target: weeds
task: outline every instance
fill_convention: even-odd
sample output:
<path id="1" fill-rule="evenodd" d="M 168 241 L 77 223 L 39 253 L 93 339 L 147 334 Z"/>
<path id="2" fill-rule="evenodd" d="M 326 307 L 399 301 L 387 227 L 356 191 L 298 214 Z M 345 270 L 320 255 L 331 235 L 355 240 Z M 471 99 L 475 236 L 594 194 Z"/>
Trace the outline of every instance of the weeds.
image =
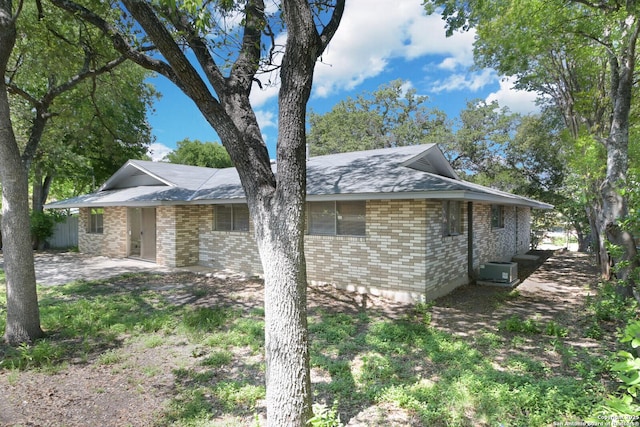
<path id="1" fill-rule="evenodd" d="M 499 329 L 515 333 L 534 334 L 538 334 L 542 332 L 541 325 L 540 327 L 539 322 L 534 319 L 522 319 L 519 315 L 514 315 L 504 321 L 500 323 Z"/>
<path id="2" fill-rule="evenodd" d="M 587 310 L 594 320 L 600 322 L 613 322 L 624 323 L 633 317 L 639 305 L 632 299 L 625 298 L 617 292 L 615 284 L 610 282 L 599 283 L 598 292 L 596 296 L 589 296 L 587 300 Z"/>
<path id="3" fill-rule="evenodd" d="M 426 425 L 468 426 L 476 424 L 541 426 L 557 422 L 587 419 L 608 392 L 603 384 L 604 366 L 595 357 L 580 353 L 564 338 L 576 332 L 556 322 L 518 316 L 506 318 L 496 330 L 486 330 L 474 337 L 458 337 L 437 329 L 431 322 L 432 304 L 420 304 L 400 319 L 391 319 L 372 311 L 354 314 L 335 312 L 328 308 L 312 311 L 309 320 L 311 367 L 326 378 L 313 384 L 317 402 L 334 402 L 331 407 L 315 405 L 311 426 L 334 427 L 372 405 L 390 403 L 407 411 Z M 216 417 L 240 421 L 234 425 L 247 425 L 247 420 L 257 420 L 264 397 L 264 310 L 211 305 L 194 307 L 172 305 L 164 293 L 147 288 L 142 276 L 135 276 L 136 288 L 117 286 L 107 282 L 79 282 L 64 286 L 40 289 L 42 322 L 49 336 L 33 345 L 14 348 L 0 346 L 0 370 L 6 371 L 9 381 L 18 382 L 23 370 L 64 367 L 69 360 L 106 365 L 131 375 L 132 384 L 137 384 L 168 373 L 155 366 L 122 363 L 132 351 L 163 352 L 173 357 L 173 393 L 158 421 L 159 426 L 201 426 L 215 424 Z M 531 342 L 536 334 L 562 358 L 563 370 L 552 369 L 531 353 Z M 629 312 L 614 301 L 607 302 L 592 297 L 588 310 L 598 319 L 618 318 Z M 517 293 L 505 294 L 504 299 L 517 298 Z M 194 288 L 198 296 L 203 297 L 203 288 Z M 3 293 L 0 289 L 0 311 L 3 307 Z M 180 359 L 173 352 L 184 355 Z"/>

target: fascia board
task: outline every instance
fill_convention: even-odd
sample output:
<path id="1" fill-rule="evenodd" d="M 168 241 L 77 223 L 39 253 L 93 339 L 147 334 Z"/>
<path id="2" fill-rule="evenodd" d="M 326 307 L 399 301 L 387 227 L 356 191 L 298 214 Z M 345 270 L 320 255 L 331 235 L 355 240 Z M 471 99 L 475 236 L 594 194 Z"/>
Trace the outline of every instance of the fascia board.
<path id="1" fill-rule="evenodd" d="M 355 201 L 360 200 L 398 200 L 417 199 L 440 200 L 448 200 L 471 201 L 488 203 L 505 205 L 526 206 L 541 209 L 553 209 L 553 205 L 516 198 L 508 198 L 495 195 L 484 194 L 468 191 L 458 191 L 407 192 L 397 193 L 370 193 L 348 194 L 312 195 L 307 195 L 307 201 L 314 201 L 351 200 Z"/>

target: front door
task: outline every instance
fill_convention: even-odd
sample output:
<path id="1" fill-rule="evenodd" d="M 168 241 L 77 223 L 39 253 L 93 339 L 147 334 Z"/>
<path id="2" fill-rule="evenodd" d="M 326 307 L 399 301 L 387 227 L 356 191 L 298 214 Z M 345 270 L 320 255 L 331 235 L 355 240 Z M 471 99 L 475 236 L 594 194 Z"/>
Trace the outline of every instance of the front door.
<path id="1" fill-rule="evenodd" d="M 155 208 L 129 208 L 128 212 L 129 230 L 129 256 L 152 261 L 156 261 L 156 215 Z"/>

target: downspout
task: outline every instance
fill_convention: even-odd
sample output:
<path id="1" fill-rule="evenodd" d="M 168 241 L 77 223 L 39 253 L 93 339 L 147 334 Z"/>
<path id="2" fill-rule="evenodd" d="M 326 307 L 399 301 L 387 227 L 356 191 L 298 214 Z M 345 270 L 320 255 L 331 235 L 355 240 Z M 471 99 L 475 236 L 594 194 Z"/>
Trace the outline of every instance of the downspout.
<path id="1" fill-rule="evenodd" d="M 473 266 L 474 260 L 473 252 L 474 248 L 473 235 L 473 202 L 469 201 L 467 204 L 467 210 L 468 238 L 467 249 L 468 275 L 471 280 L 475 280 L 475 274 Z"/>
<path id="2" fill-rule="evenodd" d="M 519 231 L 518 222 L 519 224 L 518 217 L 518 206 L 515 206 L 515 250 L 514 252 L 517 256 L 518 252 L 518 239 Z"/>

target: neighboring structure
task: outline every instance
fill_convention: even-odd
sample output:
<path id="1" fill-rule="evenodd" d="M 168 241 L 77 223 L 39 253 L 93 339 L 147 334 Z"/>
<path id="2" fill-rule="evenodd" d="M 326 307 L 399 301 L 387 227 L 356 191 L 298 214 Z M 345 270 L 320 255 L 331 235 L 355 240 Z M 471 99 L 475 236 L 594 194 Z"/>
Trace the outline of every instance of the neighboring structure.
<path id="1" fill-rule="evenodd" d="M 490 261 L 506 261 L 529 250 L 531 208 L 550 209 L 550 205 L 460 180 L 436 145 L 430 144 L 312 157 L 307 164 L 307 235 L 304 243 L 309 282 L 330 283 L 339 287 L 413 301 L 436 298 L 474 279 L 481 264 Z M 215 169 L 133 160 L 128 162 L 95 193 L 48 204 L 47 208 L 80 208 L 79 252 L 118 257 L 136 257 L 173 267 L 199 265 L 254 274 L 261 274 L 261 264 L 252 234 L 253 228 L 238 175 L 234 168 Z"/>

